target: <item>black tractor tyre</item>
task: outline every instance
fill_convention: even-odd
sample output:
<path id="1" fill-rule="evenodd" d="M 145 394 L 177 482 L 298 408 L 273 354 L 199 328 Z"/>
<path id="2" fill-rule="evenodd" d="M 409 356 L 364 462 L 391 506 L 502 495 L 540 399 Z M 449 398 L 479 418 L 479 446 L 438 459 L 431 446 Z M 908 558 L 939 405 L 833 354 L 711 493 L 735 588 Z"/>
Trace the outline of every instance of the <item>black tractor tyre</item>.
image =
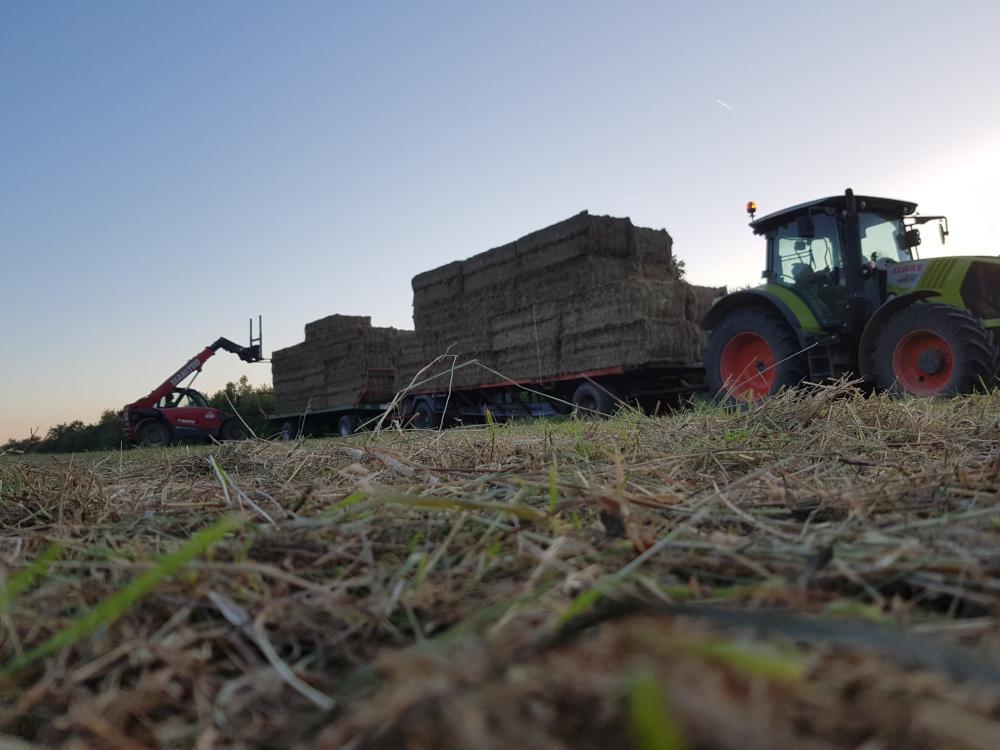
<path id="1" fill-rule="evenodd" d="M 890 319 L 875 338 L 871 358 L 876 387 L 897 395 L 936 396 L 946 397 L 969 393 L 991 386 L 996 376 L 996 352 L 990 336 L 979 320 L 964 310 L 949 305 L 918 303 L 902 310 Z"/>
<path id="2" fill-rule="evenodd" d="M 788 322 L 777 312 L 762 307 L 750 307 L 733 311 L 720 321 L 711 333 L 704 357 L 706 382 L 710 393 L 717 402 L 732 404 L 744 404 L 758 401 L 783 389 L 795 387 L 809 376 L 808 363 L 798 339 Z"/>
<path id="3" fill-rule="evenodd" d="M 573 405 L 573 415 L 579 417 L 603 417 L 612 416 L 618 409 L 618 400 L 613 390 L 605 386 L 601 386 L 588 382 L 584 382 L 577 386 L 571 398 Z"/>
<path id="4" fill-rule="evenodd" d="M 354 434 L 358 427 L 359 421 L 355 415 L 345 415 L 340 417 L 338 424 L 338 434 L 342 437 L 349 437 Z"/>
<path id="5" fill-rule="evenodd" d="M 409 420 L 408 426 L 415 429 L 434 429 L 439 426 L 439 422 L 436 418 L 435 412 L 427 401 L 422 400 L 417 403 Z"/>
<path id="6" fill-rule="evenodd" d="M 171 436 L 170 429 L 163 422 L 152 420 L 141 424 L 137 431 L 137 444 L 143 447 L 165 447 L 170 444 Z"/>
<path id="7" fill-rule="evenodd" d="M 250 435 L 246 427 L 237 418 L 231 418 L 223 423 L 219 431 L 219 439 L 222 441 L 240 441 L 249 439 Z"/>

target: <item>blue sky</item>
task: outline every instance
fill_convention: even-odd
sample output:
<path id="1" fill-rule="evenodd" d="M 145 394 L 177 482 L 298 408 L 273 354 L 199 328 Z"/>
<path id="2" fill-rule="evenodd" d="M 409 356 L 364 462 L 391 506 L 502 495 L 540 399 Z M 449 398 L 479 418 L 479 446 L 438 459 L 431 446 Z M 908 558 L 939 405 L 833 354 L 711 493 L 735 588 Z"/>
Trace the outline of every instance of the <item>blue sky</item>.
<path id="1" fill-rule="evenodd" d="M 585 209 L 668 229 L 694 283 L 738 285 L 757 283 L 763 249 L 746 227 L 743 204 L 752 197 L 764 212 L 846 188 L 918 201 L 925 212 L 949 214 L 953 232 L 946 249 L 927 242 L 925 252 L 1000 252 L 993 225 L 1000 170 L 1000 51 L 995 41 L 1000 5 L 982 2 L 784 3 L 608 3 L 60 2 L 0 0 L 0 307 L 5 355 L 0 370 L 0 440 L 75 418 L 90 420 L 142 395 L 219 334 L 242 341 L 250 314 L 264 314 L 266 350 L 299 342 L 305 322 L 331 313 L 370 314 L 376 324 L 410 327 L 412 275 L 504 242 Z M 267 365 L 248 366 L 224 353 L 211 362 L 197 383 L 207 391 L 246 372 L 255 383 L 269 380 Z"/>

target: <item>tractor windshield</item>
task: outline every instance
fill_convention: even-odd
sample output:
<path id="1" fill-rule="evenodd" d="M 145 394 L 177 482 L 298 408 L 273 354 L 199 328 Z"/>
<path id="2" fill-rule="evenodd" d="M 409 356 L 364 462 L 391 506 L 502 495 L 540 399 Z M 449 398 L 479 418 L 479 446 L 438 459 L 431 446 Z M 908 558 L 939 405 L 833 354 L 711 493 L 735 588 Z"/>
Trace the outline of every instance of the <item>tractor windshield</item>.
<path id="1" fill-rule="evenodd" d="M 859 219 L 862 254 L 866 260 L 875 261 L 883 259 L 893 262 L 907 262 L 913 259 L 910 252 L 902 242 L 904 229 L 902 220 L 898 218 L 889 218 L 885 216 L 869 212 L 860 212 Z"/>

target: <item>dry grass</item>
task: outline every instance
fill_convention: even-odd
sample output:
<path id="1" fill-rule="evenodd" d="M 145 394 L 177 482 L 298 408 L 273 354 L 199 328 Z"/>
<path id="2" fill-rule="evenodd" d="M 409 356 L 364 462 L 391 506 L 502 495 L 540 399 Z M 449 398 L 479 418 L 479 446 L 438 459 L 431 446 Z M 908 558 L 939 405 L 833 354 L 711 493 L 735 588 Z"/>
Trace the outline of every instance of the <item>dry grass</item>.
<path id="1" fill-rule="evenodd" d="M 626 413 L 612 420 L 494 426 L 437 433 L 389 432 L 342 441 L 257 442 L 202 449 L 139 450 L 96 457 L 0 458 L 0 565 L 6 579 L 0 594 L 0 747 L 649 748 L 845 747 L 991 748 L 1000 746 L 1000 393 L 939 402 L 867 399 L 839 385 L 778 398 L 750 411 L 697 409 L 657 420 Z"/>

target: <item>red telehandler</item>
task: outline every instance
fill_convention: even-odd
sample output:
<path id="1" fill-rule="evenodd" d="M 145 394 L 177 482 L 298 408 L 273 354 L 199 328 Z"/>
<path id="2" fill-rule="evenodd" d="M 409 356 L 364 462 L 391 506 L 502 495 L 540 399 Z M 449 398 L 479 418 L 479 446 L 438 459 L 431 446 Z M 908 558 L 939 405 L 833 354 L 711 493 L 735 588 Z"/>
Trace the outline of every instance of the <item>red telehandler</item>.
<path id="1" fill-rule="evenodd" d="M 196 355 L 146 396 L 124 407 L 123 414 L 124 434 L 127 443 L 151 447 L 168 445 L 172 442 L 187 439 L 243 440 L 249 437 L 246 428 L 239 418 L 224 411 L 210 407 L 202 394 L 190 387 L 181 387 L 180 383 L 193 374 L 197 377 L 206 361 L 220 349 L 236 354 L 242 360 L 249 363 L 263 360 L 259 320 L 257 338 L 253 334 L 253 322 L 251 318 L 249 346 L 241 346 L 225 338 L 220 338 Z"/>

